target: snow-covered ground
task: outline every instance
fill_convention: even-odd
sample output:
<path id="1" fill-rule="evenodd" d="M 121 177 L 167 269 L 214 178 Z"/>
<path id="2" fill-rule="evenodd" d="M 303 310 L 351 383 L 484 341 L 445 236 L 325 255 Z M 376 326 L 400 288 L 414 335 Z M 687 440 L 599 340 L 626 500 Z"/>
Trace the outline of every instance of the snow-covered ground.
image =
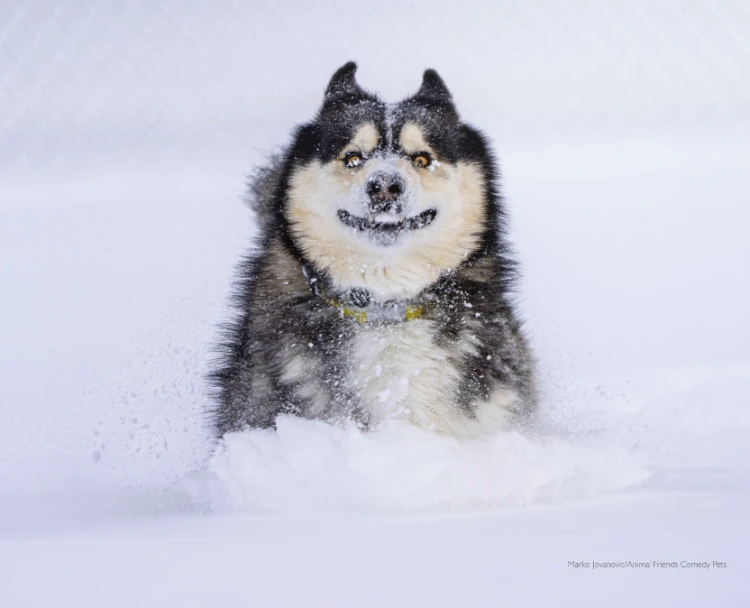
<path id="1" fill-rule="evenodd" d="M 750 174 L 748 122 L 750 12 L 738 4 L 566 3 L 492 4 L 454 14 L 441 5 L 333 5 L 325 10 L 217 3 L 211 14 L 193 3 L 111 5 L 81 1 L 62 3 L 54 14 L 32 3 L 0 24 L 0 84 L 0 343 L 0 606 L 199 606 L 501 606 L 750 606 L 750 314 Z M 241 199 L 245 173 L 315 109 L 329 72 L 352 56 L 360 61 L 362 82 L 393 99 L 410 93 L 429 64 L 443 73 L 464 115 L 492 136 L 501 160 L 515 243 L 524 273 L 517 298 L 542 369 L 543 403 L 535 429 L 464 443 L 394 424 L 371 434 L 292 419 L 282 420 L 277 434 L 259 431 L 230 436 L 217 452 L 205 426 L 206 376 L 234 265 L 250 241 L 255 226 Z M 650 567 L 594 567 L 595 562 L 647 562 Z M 382 33 L 392 41 L 370 52 Z"/>

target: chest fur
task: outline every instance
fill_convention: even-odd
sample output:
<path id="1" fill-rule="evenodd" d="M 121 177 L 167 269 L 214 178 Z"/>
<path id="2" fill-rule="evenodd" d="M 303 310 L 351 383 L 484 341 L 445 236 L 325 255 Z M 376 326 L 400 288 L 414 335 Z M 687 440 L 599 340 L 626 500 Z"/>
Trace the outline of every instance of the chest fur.
<path id="1" fill-rule="evenodd" d="M 466 423 L 466 413 L 459 408 L 457 396 L 465 371 L 462 362 L 465 356 L 475 351 L 476 345 L 467 337 L 447 347 L 437 344 L 433 321 L 419 319 L 401 323 L 377 325 L 373 324 L 360 324 L 353 346 L 348 382 L 374 423 L 395 418 L 408 420 L 420 427 L 441 432 L 452 432 L 452 426 Z"/>

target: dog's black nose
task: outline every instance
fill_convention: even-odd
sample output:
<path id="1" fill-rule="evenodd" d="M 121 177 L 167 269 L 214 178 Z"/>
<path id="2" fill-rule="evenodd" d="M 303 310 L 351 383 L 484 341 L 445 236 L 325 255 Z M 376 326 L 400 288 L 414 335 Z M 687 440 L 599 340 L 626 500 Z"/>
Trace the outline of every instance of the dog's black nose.
<path id="1" fill-rule="evenodd" d="M 370 200 L 369 206 L 371 211 L 375 213 L 388 212 L 399 213 L 401 210 L 400 198 L 405 189 L 405 185 L 403 180 L 397 173 L 380 172 L 376 172 L 367 180 L 366 190 Z"/>

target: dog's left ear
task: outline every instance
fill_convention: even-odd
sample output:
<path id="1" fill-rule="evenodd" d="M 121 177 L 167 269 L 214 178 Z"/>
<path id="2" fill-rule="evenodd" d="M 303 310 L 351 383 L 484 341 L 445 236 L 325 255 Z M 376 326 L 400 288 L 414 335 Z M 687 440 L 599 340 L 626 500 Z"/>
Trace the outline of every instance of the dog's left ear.
<path id="1" fill-rule="evenodd" d="M 422 84 L 415 96 L 436 101 L 451 103 L 452 99 L 450 92 L 442 79 L 434 69 L 428 69 L 424 72 Z"/>
<path id="2" fill-rule="evenodd" d="M 361 93 L 362 91 L 355 79 L 355 75 L 357 67 L 356 62 L 350 61 L 338 69 L 333 75 L 326 89 L 325 98 L 336 97 L 341 95 Z"/>

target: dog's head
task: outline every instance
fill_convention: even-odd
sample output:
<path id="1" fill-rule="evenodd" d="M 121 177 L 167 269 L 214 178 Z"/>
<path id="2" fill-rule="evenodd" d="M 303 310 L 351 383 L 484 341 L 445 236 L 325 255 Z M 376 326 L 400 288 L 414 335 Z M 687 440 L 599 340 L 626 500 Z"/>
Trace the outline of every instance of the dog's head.
<path id="1" fill-rule="evenodd" d="M 288 235 L 298 252 L 320 272 L 325 272 L 336 289 L 366 288 L 376 300 L 412 298 L 446 272 L 454 269 L 474 255 L 494 246 L 497 216 L 493 161 L 482 135 L 460 121 L 447 87 L 434 69 L 425 71 L 422 85 L 414 96 L 395 104 L 387 104 L 360 87 L 355 80 L 356 65 L 348 62 L 333 75 L 316 120 L 300 128 L 287 155 L 281 216 Z"/>

